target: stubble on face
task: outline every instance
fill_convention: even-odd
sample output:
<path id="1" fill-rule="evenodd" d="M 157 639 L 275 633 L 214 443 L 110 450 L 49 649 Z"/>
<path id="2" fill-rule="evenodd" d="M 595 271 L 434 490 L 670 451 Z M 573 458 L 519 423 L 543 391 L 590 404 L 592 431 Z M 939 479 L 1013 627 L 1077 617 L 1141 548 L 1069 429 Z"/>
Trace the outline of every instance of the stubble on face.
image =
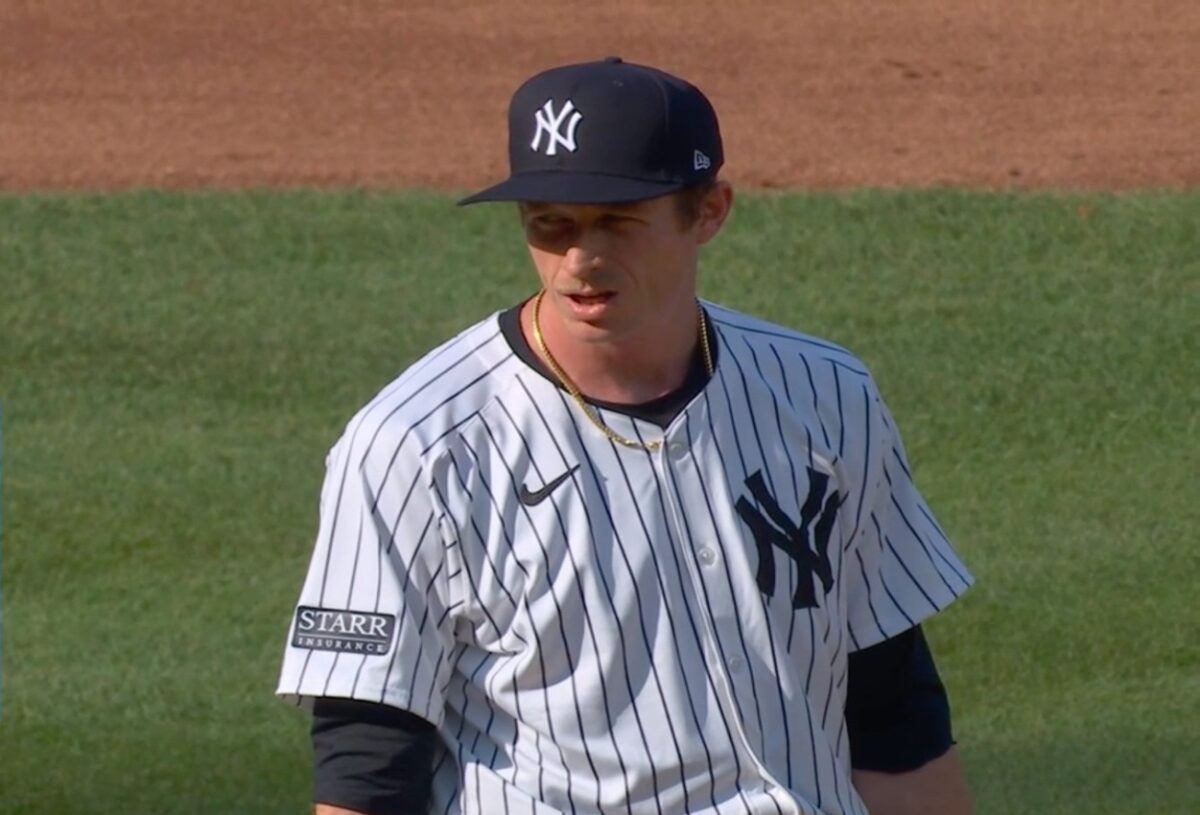
<path id="1" fill-rule="evenodd" d="M 526 204 L 521 211 L 528 247 L 544 289 L 539 321 L 544 339 L 555 358 L 585 393 L 612 401 L 638 401 L 656 397 L 678 384 L 698 338 L 695 283 L 699 241 L 695 230 L 681 220 L 676 202 L 669 197 L 625 205 L 580 205 Z M 521 315 L 527 338 L 532 336 L 532 302 Z"/>
<path id="2" fill-rule="evenodd" d="M 688 226 L 682 222 L 673 195 L 629 204 L 591 205 L 523 204 L 522 220 L 531 257 L 558 317 L 572 329 L 589 335 L 600 328 L 617 335 L 639 328 L 650 337 L 667 327 L 662 324 L 680 304 L 695 299 L 696 240 Z"/>

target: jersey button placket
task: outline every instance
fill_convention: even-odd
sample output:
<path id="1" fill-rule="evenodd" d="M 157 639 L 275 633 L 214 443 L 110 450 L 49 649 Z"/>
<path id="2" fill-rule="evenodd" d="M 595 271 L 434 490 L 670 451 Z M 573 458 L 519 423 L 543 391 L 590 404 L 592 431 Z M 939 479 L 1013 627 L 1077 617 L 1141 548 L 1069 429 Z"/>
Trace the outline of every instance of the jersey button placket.
<path id="1" fill-rule="evenodd" d="M 717 697 L 736 733 L 733 746 L 747 767 L 754 767 L 759 781 L 768 788 L 775 782 L 751 746 L 751 741 L 739 716 L 734 683 L 746 684 L 748 668 L 744 657 L 722 651 L 718 631 L 723 622 L 710 616 L 702 605 L 700 610 L 704 623 L 704 649 L 712 667 L 712 678 Z M 704 505 L 704 493 L 697 481 L 703 477 L 692 465 L 693 448 L 680 439 L 668 437 L 663 444 L 660 472 L 665 484 L 677 483 L 681 495 L 676 497 L 670 488 L 665 491 L 672 506 L 676 532 L 684 542 L 690 533 L 689 526 L 684 518 L 688 506 L 695 512 Z M 697 594 L 703 594 L 702 570 L 712 569 L 721 559 L 716 546 L 707 541 L 693 541 L 687 566 Z M 737 637 L 730 635 L 725 638 L 726 643 L 737 642 Z M 697 449 L 698 456 L 702 461 L 705 456 Z"/>

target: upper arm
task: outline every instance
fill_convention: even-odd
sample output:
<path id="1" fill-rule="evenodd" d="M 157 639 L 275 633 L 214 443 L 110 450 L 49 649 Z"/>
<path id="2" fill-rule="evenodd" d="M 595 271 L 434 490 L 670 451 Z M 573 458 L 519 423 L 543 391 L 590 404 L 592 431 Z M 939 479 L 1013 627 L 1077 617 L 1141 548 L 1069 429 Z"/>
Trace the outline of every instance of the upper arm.
<path id="1" fill-rule="evenodd" d="M 873 646 L 850 654 L 848 658 L 848 685 L 845 716 L 853 768 L 900 774 L 915 769 L 944 754 L 953 743 L 949 702 L 923 632 L 918 626 Z"/>
<path id="2" fill-rule="evenodd" d="M 848 625 L 854 650 L 868 647 L 913 627 L 951 603 L 971 585 L 973 578 L 963 565 L 914 482 L 900 435 L 886 406 L 873 387 L 866 443 L 863 507 L 844 569 L 848 586 Z"/>
<path id="3" fill-rule="evenodd" d="M 338 698 L 319 698 L 314 700 L 312 729 L 314 802 L 369 815 L 393 815 L 397 813 L 422 813 L 427 810 L 431 792 L 437 731 L 433 724 L 413 714 L 384 705 Z"/>
<path id="4" fill-rule="evenodd" d="M 454 542 L 443 535 L 443 524 L 430 482 L 408 436 L 358 418 L 330 453 L 321 497 L 319 530 L 290 631 L 277 693 L 304 704 L 319 696 L 342 697 L 383 703 L 412 712 L 436 724 L 442 717 L 442 695 L 450 669 L 455 595 L 450 575 L 454 569 Z"/>

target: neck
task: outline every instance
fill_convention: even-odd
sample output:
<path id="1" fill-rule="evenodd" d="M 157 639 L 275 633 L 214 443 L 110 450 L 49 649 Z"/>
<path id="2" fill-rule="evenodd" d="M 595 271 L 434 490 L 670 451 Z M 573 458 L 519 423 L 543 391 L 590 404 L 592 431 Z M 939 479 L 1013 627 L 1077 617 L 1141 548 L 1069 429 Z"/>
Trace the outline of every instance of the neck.
<path id="1" fill-rule="evenodd" d="M 699 319 L 695 300 L 691 299 L 673 309 L 669 314 L 661 314 L 651 329 L 615 339 L 582 339 L 572 334 L 547 301 L 541 304 L 539 324 L 547 348 L 560 368 L 583 395 L 596 400 L 620 404 L 641 404 L 663 396 L 681 387 L 686 378 L 693 355 L 698 353 Z M 522 329 L 530 346 L 541 355 L 533 330 L 535 298 L 525 304 L 521 312 Z"/>

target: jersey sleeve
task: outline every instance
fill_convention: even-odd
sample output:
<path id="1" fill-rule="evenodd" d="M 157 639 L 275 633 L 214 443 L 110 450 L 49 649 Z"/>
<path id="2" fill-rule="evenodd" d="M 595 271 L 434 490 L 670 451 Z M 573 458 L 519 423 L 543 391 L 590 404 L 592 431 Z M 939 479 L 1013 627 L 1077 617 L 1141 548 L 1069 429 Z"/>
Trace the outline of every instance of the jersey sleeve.
<path id="1" fill-rule="evenodd" d="M 911 628 L 949 605 L 973 584 L 973 578 L 956 553 L 913 480 L 899 432 L 885 403 L 876 393 L 867 458 L 869 488 L 864 498 L 865 511 L 845 564 L 848 583 L 848 622 L 853 651 L 866 648 Z"/>
<path id="2" fill-rule="evenodd" d="M 310 708 L 313 697 L 336 697 L 381 703 L 413 713 L 435 724 L 442 723 L 443 695 L 451 669 L 455 599 L 453 585 L 457 544 L 439 509 L 436 494 L 408 435 L 360 422 L 352 424 L 329 454 L 321 496 L 319 529 L 307 574 L 290 625 L 277 692 L 284 700 Z"/>

